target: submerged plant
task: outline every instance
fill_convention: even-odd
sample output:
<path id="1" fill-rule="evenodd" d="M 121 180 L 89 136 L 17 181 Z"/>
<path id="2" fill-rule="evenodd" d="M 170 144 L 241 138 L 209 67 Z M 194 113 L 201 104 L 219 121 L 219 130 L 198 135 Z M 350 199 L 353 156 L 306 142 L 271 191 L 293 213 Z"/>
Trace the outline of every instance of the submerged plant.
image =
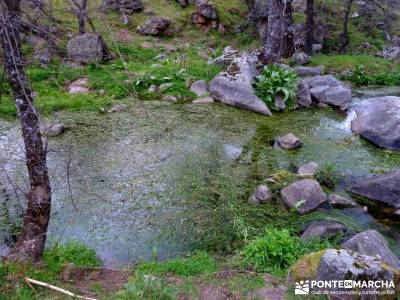
<path id="1" fill-rule="evenodd" d="M 330 189 L 334 189 L 338 184 L 339 182 L 339 178 L 337 174 L 336 166 L 332 163 L 330 162 L 326 162 L 317 172 L 315 176 L 318 182 L 324 186 Z"/>
<path id="2" fill-rule="evenodd" d="M 296 92 L 297 84 L 298 79 L 296 74 L 290 70 L 285 69 L 280 67 L 276 65 L 267 65 L 264 69 L 258 77 L 257 75 L 254 85 L 256 95 L 262 99 L 266 103 L 269 108 L 275 110 L 279 110 L 283 108 L 277 106 L 277 99 L 280 98 L 284 103 L 286 108 L 293 108 L 295 103 Z"/>

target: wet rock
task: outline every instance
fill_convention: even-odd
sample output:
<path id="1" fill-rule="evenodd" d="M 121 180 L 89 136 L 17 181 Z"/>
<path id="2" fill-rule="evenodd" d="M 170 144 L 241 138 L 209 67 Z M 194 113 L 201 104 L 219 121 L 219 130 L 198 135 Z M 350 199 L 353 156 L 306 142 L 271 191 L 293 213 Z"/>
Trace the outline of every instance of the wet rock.
<path id="1" fill-rule="evenodd" d="M 207 31 L 211 29 L 217 29 L 219 24 L 218 19 L 218 15 L 217 11 L 213 5 L 205 1 L 201 1 L 201 2 L 197 4 L 196 10 L 193 12 L 192 17 L 192 23 L 201 28 Z"/>
<path id="2" fill-rule="evenodd" d="M 354 184 L 347 190 L 358 195 L 363 196 L 391 207 L 398 209 L 400 208 L 400 170 L 387 173 L 370 177 Z"/>
<path id="3" fill-rule="evenodd" d="M 208 85 L 206 81 L 204 80 L 199 80 L 197 81 L 196 81 L 191 85 L 190 90 L 191 91 L 197 95 L 198 97 L 202 97 L 203 96 L 208 95 Z"/>
<path id="4" fill-rule="evenodd" d="M 124 111 L 127 107 L 125 104 L 116 104 L 118 105 L 114 105 L 109 111 L 108 109 L 108 113 L 116 113 Z"/>
<path id="5" fill-rule="evenodd" d="M 212 79 L 209 85 L 209 90 L 212 97 L 217 100 L 229 105 L 259 113 L 270 117 L 271 113 L 266 104 L 261 99 L 256 96 L 252 85 L 257 72 L 255 66 L 251 60 L 246 54 L 233 61 L 226 72 L 222 72 Z"/>
<path id="6" fill-rule="evenodd" d="M 309 87 L 309 86 L 306 81 L 302 80 L 299 84 L 297 89 L 296 98 L 296 104 L 300 107 L 310 107 L 312 104 L 312 100 L 311 93 Z"/>
<path id="7" fill-rule="evenodd" d="M 73 62 L 86 64 L 92 62 L 102 62 L 110 59 L 111 57 L 104 42 L 102 38 L 96 34 L 86 33 L 73 38 L 69 41 L 67 45 L 68 57 Z"/>
<path id="8" fill-rule="evenodd" d="M 324 73 L 324 66 L 311 67 L 299 66 L 297 68 L 296 66 L 293 70 L 296 74 L 302 77 L 309 77 L 318 76 Z"/>
<path id="9" fill-rule="evenodd" d="M 85 78 L 81 78 L 73 82 L 69 85 L 68 90 L 69 94 L 82 94 L 89 93 L 88 82 L 88 78 L 84 77 Z"/>
<path id="10" fill-rule="evenodd" d="M 400 97 L 388 96 L 386 97 L 370 98 L 354 105 L 352 109 L 356 112 L 356 116 L 351 123 L 351 127 L 352 131 L 360 135 L 374 144 L 385 149 L 400 150 Z"/>
<path id="11" fill-rule="evenodd" d="M 55 137 L 60 135 L 64 133 L 66 129 L 63 123 L 54 123 L 54 124 L 46 125 L 42 128 L 41 129 L 42 134 L 48 137 Z"/>
<path id="12" fill-rule="evenodd" d="M 388 243 L 384 237 L 379 233 L 375 230 L 367 230 L 356 235 L 342 244 L 343 248 L 358 252 L 358 253 L 376 258 L 387 264 L 391 267 L 395 269 L 400 269 L 400 261 L 393 253 L 388 246 Z"/>
<path id="13" fill-rule="evenodd" d="M 207 96 L 206 97 L 202 97 L 197 99 L 192 102 L 195 104 L 207 104 L 215 102 L 213 101 L 215 100 L 211 97 Z"/>
<path id="14" fill-rule="evenodd" d="M 172 87 L 174 86 L 174 84 L 170 82 L 168 83 L 161 84 L 158 88 L 158 90 L 161 94 L 162 93 L 166 91 Z"/>
<path id="15" fill-rule="evenodd" d="M 250 196 L 249 201 L 251 203 L 256 204 L 263 203 L 267 202 L 272 199 L 272 194 L 267 185 L 260 185 L 258 186 L 257 186 L 253 194 Z"/>
<path id="16" fill-rule="evenodd" d="M 165 34 L 169 27 L 171 22 L 169 19 L 160 17 L 151 17 L 146 20 L 144 25 L 138 27 L 136 31 L 140 34 L 145 35 L 160 36 Z"/>
<path id="17" fill-rule="evenodd" d="M 308 63 L 311 59 L 311 57 L 305 53 L 303 52 L 297 52 L 293 54 L 292 59 L 293 62 L 298 65 L 303 65 Z"/>
<path id="18" fill-rule="evenodd" d="M 170 95 L 166 95 L 168 96 L 163 97 L 163 100 L 169 102 L 176 102 L 178 101 L 177 97 Z"/>
<path id="19" fill-rule="evenodd" d="M 112 10 L 119 11 L 124 14 L 132 14 L 135 12 L 141 11 L 143 8 L 143 4 L 141 0 L 103 0 L 102 4 L 102 8 L 106 10 Z"/>
<path id="20" fill-rule="evenodd" d="M 319 167 L 320 166 L 316 163 L 314 162 L 310 162 L 306 164 L 301 166 L 298 170 L 298 174 L 302 176 L 314 176 L 316 173 Z"/>
<path id="21" fill-rule="evenodd" d="M 359 205 L 355 202 L 354 201 L 339 195 L 335 194 L 330 194 L 328 197 L 328 201 L 331 206 L 335 208 L 343 208 L 354 207 L 358 207 Z"/>
<path id="22" fill-rule="evenodd" d="M 306 213 L 310 212 L 318 207 L 327 201 L 327 197 L 326 195 L 317 181 L 310 179 L 305 179 L 293 183 L 281 190 L 281 197 L 283 202 L 289 207 L 295 209 L 298 213 L 302 215 Z"/>
<path id="23" fill-rule="evenodd" d="M 285 150 L 290 150 L 299 148 L 302 146 L 302 142 L 292 133 L 289 133 L 285 135 L 277 138 L 274 143 L 274 147 L 278 147 Z"/>
<path id="24" fill-rule="evenodd" d="M 316 238 L 325 238 L 345 233 L 348 229 L 346 226 L 340 223 L 336 222 L 318 221 L 319 222 L 314 222 L 308 225 L 304 232 L 302 233 L 301 238 L 305 240 Z"/>

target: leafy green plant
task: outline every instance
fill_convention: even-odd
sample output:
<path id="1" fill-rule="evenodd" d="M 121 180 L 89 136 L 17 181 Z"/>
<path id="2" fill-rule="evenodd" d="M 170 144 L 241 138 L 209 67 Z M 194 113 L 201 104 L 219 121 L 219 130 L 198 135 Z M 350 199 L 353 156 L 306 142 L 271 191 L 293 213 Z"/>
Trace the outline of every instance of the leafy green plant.
<path id="1" fill-rule="evenodd" d="M 176 299 L 177 293 L 177 289 L 168 285 L 163 279 L 150 275 L 144 275 L 140 272 L 136 272 L 135 276 L 131 278 L 128 284 L 126 284 L 125 289 L 117 294 L 115 299 L 126 300 L 166 300 L 171 300 Z"/>
<path id="2" fill-rule="evenodd" d="M 248 244 L 244 248 L 242 252 L 245 264 L 258 272 L 271 272 L 275 274 L 280 275 L 300 257 L 308 253 L 309 253 L 330 247 L 333 245 L 327 240 L 316 240 L 304 241 L 287 229 L 266 228 L 263 235 L 254 239 Z"/>
<path id="3" fill-rule="evenodd" d="M 322 166 L 320 167 L 315 175 L 316 178 L 319 183 L 326 187 L 330 189 L 333 189 L 338 185 L 339 181 L 339 177 L 337 173 L 336 167 L 333 163 L 329 162 L 327 162 Z"/>
<path id="4" fill-rule="evenodd" d="M 80 243 L 76 241 L 71 241 L 65 244 L 60 244 L 56 245 L 44 253 L 43 259 L 47 266 L 49 270 L 55 272 L 59 272 L 66 263 L 72 263 L 79 267 L 96 267 L 101 265 L 100 261 L 97 257 L 95 251 Z"/>
<path id="5" fill-rule="evenodd" d="M 365 65 L 358 65 L 351 71 L 349 73 L 342 76 L 342 79 L 351 82 L 357 86 L 378 85 L 396 85 L 400 83 L 400 69 L 389 71 L 391 72 L 374 73 L 370 73 L 366 71 Z"/>
<path id="6" fill-rule="evenodd" d="M 138 270 L 142 272 L 154 274 L 173 273 L 177 275 L 186 276 L 191 276 L 204 273 L 211 273 L 216 271 L 216 265 L 213 258 L 205 252 L 198 252 L 191 256 L 186 258 L 180 258 L 168 261 L 161 263 L 153 262 L 155 263 L 145 263 L 138 266 Z"/>
<path id="7" fill-rule="evenodd" d="M 276 98 L 281 97 L 285 104 L 288 109 L 292 108 L 295 102 L 297 82 L 297 75 L 291 71 L 280 67 L 276 65 L 269 65 L 264 68 L 261 75 L 257 76 L 254 85 L 256 95 L 262 99 L 266 103 L 270 109 L 279 110 L 280 108 L 276 106 Z"/>

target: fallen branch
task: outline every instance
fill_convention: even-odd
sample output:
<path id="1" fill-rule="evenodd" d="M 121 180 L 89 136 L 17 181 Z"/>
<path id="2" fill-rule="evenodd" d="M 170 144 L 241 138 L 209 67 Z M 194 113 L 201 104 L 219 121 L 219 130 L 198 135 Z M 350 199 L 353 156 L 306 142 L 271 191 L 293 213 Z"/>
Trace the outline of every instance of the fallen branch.
<path id="1" fill-rule="evenodd" d="M 31 283 L 44 287 L 57 291 L 76 298 L 88 300 L 96 300 L 98 299 L 86 297 L 78 295 L 66 290 L 44 282 L 39 281 L 26 277 L 25 276 L 25 280 L 30 286 L 30 282 Z"/>

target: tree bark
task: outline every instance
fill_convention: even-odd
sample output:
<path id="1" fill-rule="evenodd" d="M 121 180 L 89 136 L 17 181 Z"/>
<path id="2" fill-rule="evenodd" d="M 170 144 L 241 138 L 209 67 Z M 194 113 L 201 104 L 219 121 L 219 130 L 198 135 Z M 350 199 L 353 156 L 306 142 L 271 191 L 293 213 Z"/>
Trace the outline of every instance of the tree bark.
<path id="1" fill-rule="evenodd" d="M 20 4 L 20 0 L 0 0 L 0 22 L 1 28 L 0 37 L 0 41 L 3 53 L 5 71 L 12 90 L 21 124 L 22 128 L 22 135 L 25 148 L 26 162 L 29 178 L 30 190 L 27 194 L 27 209 L 24 217 L 22 233 L 19 237 L 15 246 L 12 250 L 10 256 L 15 259 L 32 260 L 36 261 L 41 257 L 44 247 L 50 214 L 51 204 L 51 189 L 46 161 L 46 150 L 43 143 L 39 127 L 39 119 L 33 103 L 32 92 L 29 86 L 28 80 L 24 71 L 24 60 L 21 51 L 21 45 L 19 32 Z"/>
<path id="2" fill-rule="evenodd" d="M 354 0 L 347 0 L 347 5 L 344 20 L 343 27 L 343 31 L 340 35 L 339 39 L 340 45 L 340 53 L 345 53 L 350 42 L 349 40 L 348 29 L 348 23 L 352 5 Z"/>
<path id="3" fill-rule="evenodd" d="M 286 3 L 284 12 L 285 16 L 285 29 L 284 38 L 283 38 L 281 51 L 282 57 L 287 58 L 291 57 L 294 54 L 295 50 L 293 32 L 293 9 L 291 3 L 291 1 L 287 1 Z"/>
<path id="4" fill-rule="evenodd" d="M 286 26 L 286 18 L 285 13 L 286 5 L 284 0 L 272 0 L 269 2 L 268 25 L 266 35 L 268 35 L 264 38 L 265 44 L 260 58 L 263 63 L 267 64 L 271 64 L 279 61 L 283 54 L 282 51 L 282 46 L 284 38 Z"/>
<path id="5" fill-rule="evenodd" d="M 314 41 L 314 0 L 307 0 L 306 17 L 306 26 L 305 47 L 305 51 L 308 55 L 312 55 L 312 48 Z"/>

